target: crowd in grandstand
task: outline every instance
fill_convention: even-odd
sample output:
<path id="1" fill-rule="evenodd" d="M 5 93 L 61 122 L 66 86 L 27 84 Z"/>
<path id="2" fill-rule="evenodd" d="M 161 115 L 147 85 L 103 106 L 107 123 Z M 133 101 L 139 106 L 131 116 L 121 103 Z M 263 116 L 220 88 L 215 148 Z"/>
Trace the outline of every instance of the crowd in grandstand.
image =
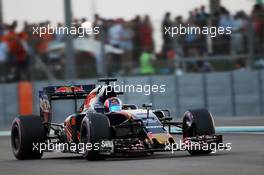
<path id="1" fill-rule="evenodd" d="M 121 74 L 144 74 L 167 73 L 172 73 L 175 68 L 175 58 L 183 59 L 186 57 L 194 57 L 198 60 L 189 64 L 189 71 L 208 72 L 214 69 L 210 63 L 202 60 L 203 56 L 208 55 L 216 55 L 243 54 L 248 52 L 249 48 L 249 41 L 253 33 L 255 40 L 253 41 L 255 53 L 262 54 L 264 45 L 264 9 L 262 5 L 254 5 L 251 14 L 247 15 L 244 11 L 240 11 L 233 15 L 225 8 L 221 7 L 215 13 L 211 14 L 202 6 L 189 12 L 187 20 L 180 16 L 173 17 L 170 12 L 166 13 L 161 23 L 161 28 L 163 44 L 161 51 L 157 51 L 153 37 L 153 27 L 151 19 L 149 15 L 141 16 L 137 15 L 134 19 L 126 21 L 122 18 L 114 19 L 106 19 L 97 14 L 94 17 L 94 21 L 92 25 L 101 27 L 99 35 L 87 35 L 84 37 L 91 37 L 96 41 L 110 45 L 123 51 L 122 54 L 112 53 L 108 53 L 104 58 L 107 65 L 107 72 L 112 75 Z M 0 29 L 0 81 L 11 81 L 25 79 L 30 79 L 32 75 L 33 63 L 35 59 L 39 59 L 54 71 L 63 71 L 64 63 L 64 53 L 52 53 L 48 52 L 48 47 L 51 42 L 64 42 L 64 36 L 59 33 L 47 33 L 40 37 L 33 32 L 33 27 L 44 27 L 50 24 L 49 20 L 38 24 L 34 23 L 30 24 L 25 22 L 22 31 L 17 31 L 17 22 L 15 21 L 11 24 L 1 24 Z M 232 33 L 229 35 L 219 35 L 210 38 L 206 35 L 198 35 L 190 34 L 171 36 L 165 35 L 164 28 L 174 26 L 185 25 L 198 27 L 209 26 L 224 27 L 228 26 L 232 27 Z M 73 22 L 76 28 L 80 27 L 87 19 L 75 19 Z M 92 52 L 88 54 L 80 54 L 75 57 L 91 58 L 95 57 Z M 244 65 L 243 61 L 239 60 L 240 66 Z M 57 27 L 64 26 L 60 22 Z"/>

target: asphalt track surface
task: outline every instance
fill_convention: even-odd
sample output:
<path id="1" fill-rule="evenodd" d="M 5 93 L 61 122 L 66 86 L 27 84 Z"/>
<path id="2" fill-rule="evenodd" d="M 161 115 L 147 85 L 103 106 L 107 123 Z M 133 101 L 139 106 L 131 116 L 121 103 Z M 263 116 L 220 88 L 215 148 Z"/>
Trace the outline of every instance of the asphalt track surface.
<path id="1" fill-rule="evenodd" d="M 0 140 L 0 174 L 6 175 L 7 174 L 43 175 L 52 174 L 88 174 L 95 175 L 99 174 L 116 175 L 155 175 L 196 174 L 212 174 L 216 175 L 231 174 L 245 174 L 249 175 L 256 174 L 263 174 L 264 170 L 264 153 L 263 149 L 264 141 L 264 135 L 230 134 L 225 134 L 225 142 L 232 142 L 232 150 L 228 151 L 218 152 L 209 156 L 190 156 L 187 152 L 163 153 L 157 153 L 152 156 L 144 157 L 122 158 L 110 158 L 103 161 L 89 162 L 81 158 L 81 156 L 69 154 L 55 153 L 45 153 L 43 158 L 40 160 L 31 160 L 21 161 L 15 160 L 11 152 L 10 145 L 10 137 L 2 137 Z"/>
<path id="2" fill-rule="evenodd" d="M 103 161 L 99 161 L 91 162 L 84 160 L 81 156 L 73 154 L 53 153 L 44 153 L 43 159 L 37 160 L 18 161 L 13 156 L 11 150 L 9 137 L 0 137 L 0 175 L 7 175 L 19 174 L 32 175 L 37 175 L 70 174 L 68 175 L 77 174 L 100 175 L 106 174 L 107 175 L 175 175 L 179 174 L 184 175 L 200 174 L 207 175 L 226 175 L 233 174 L 242 175 L 263 174 L 264 170 L 264 134 L 224 134 L 224 143 L 231 142 L 232 144 L 232 151 L 223 151 L 207 156 L 191 156 L 185 151 L 172 153 L 156 153 L 152 156 L 145 157 L 115 158 L 110 158 Z M 227 120 L 226 122 L 222 120 L 218 122 L 224 125 L 231 122 Z M 264 121 L 263 119 L 256 123 L 263 126 Z M 243 121 L 240 120 L 240 124 L 244 124 Z M 246 120 L 245 123 L 249 123 Z"/>

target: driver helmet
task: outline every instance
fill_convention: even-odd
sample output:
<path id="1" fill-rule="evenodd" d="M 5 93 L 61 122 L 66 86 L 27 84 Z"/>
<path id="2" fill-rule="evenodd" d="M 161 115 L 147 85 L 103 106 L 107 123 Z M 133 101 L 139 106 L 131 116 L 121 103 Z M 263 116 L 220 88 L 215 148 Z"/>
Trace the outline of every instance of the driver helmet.
<path id="1" fill-rule="evenodd" d="M 112 98 L 108 98 L 105 102 L 104 104 L 105 110 L 106 112 L 110 112 L 119 111 L 122 109 L 122 103 L 120 99 L 116 97 L 110 97 Z"/>

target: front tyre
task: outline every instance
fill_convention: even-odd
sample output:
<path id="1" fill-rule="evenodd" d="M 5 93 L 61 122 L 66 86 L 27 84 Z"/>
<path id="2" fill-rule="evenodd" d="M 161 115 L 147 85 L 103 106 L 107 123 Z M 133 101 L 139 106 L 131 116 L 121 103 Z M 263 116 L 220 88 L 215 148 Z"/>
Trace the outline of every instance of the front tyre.
<path id="1" fill-rule="evenodd" d="M 194 137 L 206 135 L 213 135 L 215 134 L 215 130 L 214 121 L 210 113 L 205 109 L 197 109 L 193 110 L 186 111 L 183 118 L 183 139 L 187 138 L 188 137 Z M 205 150 L 200 149 L 196 150 L 188 150 L 188 152 L 192 155 L 210 154 L 213 151 L 211 150 Z"/>
<path id="2" fill-rule="evenodd" d="M 109 121 L 106 115 L 98 113 L 88 113 L 86 117 L 84 117 L 81 126 L 81 142 L 85 144 L 92 144 L 92 149 L 88 150 L 85 150 L 84 154 L 83 155 L 84 158 L 91 161 L 96 160 L 101 160 L 105 159 L 105 156 L 99 154 L 99 152 L 98 147 L 100 143 L 99 142 L 104 139 L 110 139 L 111 134 Z"/>
<path id="3" fill-rule="evenodd" d="M 38 116 L 33 115 L 29 115 L 27 116 L 22 116 L 16 117 L 13 121 L 11 129 L 11 144 L 13 153 L 16 158 L 20 160 L 29 159 L 39 159 L 42 157 L 43 153 L 38 150 L 32 145 L 38 145 L 45 142 L 45 131 L 44 126 L 42 122 L 42 119 Z"/>

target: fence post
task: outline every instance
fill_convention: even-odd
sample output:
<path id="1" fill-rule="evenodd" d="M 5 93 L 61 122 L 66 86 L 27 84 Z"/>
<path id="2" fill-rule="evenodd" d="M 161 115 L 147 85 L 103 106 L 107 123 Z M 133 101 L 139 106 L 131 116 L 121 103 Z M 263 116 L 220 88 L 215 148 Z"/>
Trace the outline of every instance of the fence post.
<path id="1" fill-rule="evenodd" d="M 177 114 L 176 118 L 180 117 L 180 106 L 179 91 L 179 80 L 178 75 L 175 75 L 175 80 L 174 78 L 175 82 L 175 87 L 174 85 L 175 91 L 176 105 L 176 116 Z"/>
<path id="2" fill-rule="evenodd" d="M 3 111 L 3 118 L 4 124 L 6 124 L 8 120 L 7 117 L 8 117 L 7 115 L 6 108 L 7 110 L 6 98 L 5 88 L 6 90 L 6 84 L 3 84 L 2 87 L 2 92 L 3 100 L 2 98 L 3 102 L 3 109 L 2 107 Z"/>
<path id="3" fill-rule="evenodd" d="M 235 92 L 234 81 L 235 83 L 234 78 L 234 73 L 235 72 L 231 71 L 230 76 L 230 81 L 231 93 L 231 97 L 232 111 L 232 115 L 235 116 L 237 115 L 236 106 Z"/>
<path id="4" fill-rule="evenodd" d="M 64 73 L 65 75 L 65 79 L 70 80 L 74 80 L 72 79 L 76 78 L 77 73 L 76 72 L 76 63 L 74 49 L 73 40 L 73 36 L 71 35 L 66 35 L 65 38 L 66 42 L 64 43 L 66 44 L 65 47 L 65 69 Z M 71 7 L 72 9 L 71 1 L 73 0 L 64 0 L 64 4 L 65 22 L 65 28 L 66 26 L 69 30 L 72 26 L 72 12 Z"/>
<path id="5" fill-rule="evenodd" d="M 263 91 L 262 76 L 262 71 L 260 70 L 258 70 L 258 78 L 259 92 L 259 98 L 260 110 L 260 114 L 263 115 L 263 107 L 262 109 L 263 105 Z"/>
<path id="6" fill-rule="evenodd" d="M 204 105 L 205 108 L 207 109 L 208 107 L 208 95 L 207 84 L 207 80 L 206 73 L 203 73 L 202 76 L 203 91 Z"/>
<path id="7" fill-rule="evenodd" d="M 125 101 L 125 103 L 128 103 L 128 95 L 127 95 L 128 93 L 124 92 L 124 101 Z M 125 88 L 126 83 L 127 83 L 127 81 L 125 77 L 123 78 L 123 84 Z M 122 82 L 121 82 L 122 83 Z M 122 84 L 121 84 L 122 85 Z"/>
<path id="8" fill-rule="evenodd" d="M 101 25 L 101 32 L 99 36 L 100 38 L 100 52 L 99 56 L 101 61 L 100 64 L 102 64 L 101 68 L 100 69 L 102 70 L 95 70 L 100 73 L 104 76 L 108 75 L 109 71 L 108 64 L 109 66 L 108 62 L 109 63 L 107 58 L 106 57 L 105 47 L 106 33 L 105 25 Z"/>
<path id="9" fill-rule="evenodd" d="M 246 63 L 248 68 L 250 68 L 252 66 L 253 60 L 255 56 L 255 38 L 254 31 L 252 23 L 252 19 L 250 19 L 248 31 L 247 35 L 248 39 L 248 47 L 247 45 L 248 49 L 248 57 L 250 58 L 248 58 Z"/>
<path id="10" fill-rule="evenodd" d="M 152 91 L 151 90 L 150 96 L 150 100 L 152 104 L 152 107 L 155 107 L 154 98 Z M 149 76 L 149 80 L 148 81 L 150 86 L 152 86 L 153 82 L 152 77 L 153 79 L 153 76 Z"/>

